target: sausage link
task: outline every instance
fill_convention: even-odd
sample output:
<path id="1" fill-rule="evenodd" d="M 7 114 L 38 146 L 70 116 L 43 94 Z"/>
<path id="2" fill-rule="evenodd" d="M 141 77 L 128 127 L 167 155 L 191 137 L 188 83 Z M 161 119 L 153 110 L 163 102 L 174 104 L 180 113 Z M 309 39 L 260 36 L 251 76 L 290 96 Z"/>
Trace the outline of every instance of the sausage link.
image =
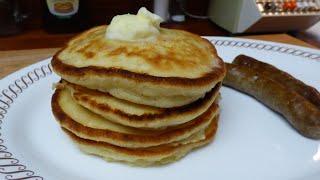
<path id="1" fill-rule="evenodd" d="M 277 112 L 284 116 L 293 127 L 301 134 L 309 138 L 316 139 L 320 139 L 320 112 L 318 108 L 307 100 L 302 96 L 294 91 L 288 89 L 280 83 L 271 79 L 270 79 L 259 72 L 251 69 L 245 66 L 243 66 L 226 63 L 227 70 L 227 74 L 224 80 L 223 79 L 223 84 L 229 86 L 238 90 L 246 93 L 254 97 L 258 100 L 265 104 L 272 109 Z"/>
<path id="2" fill-rule="evenodd" d="M 258 72 L 265 76 L 282 84 L 288 88 L 289 89 L 295 91 L 302 96 L 308 100 L 320 109 L 320 93 L 313 87 L 307 85 L 301 81 L 295 78 L 289 74 L 271 65 L 257 60 L 251 57 L 243 55 L 240 55 L 236 57 L 232 63 L 237 65 L 246 66 L 253 69 Z"/>

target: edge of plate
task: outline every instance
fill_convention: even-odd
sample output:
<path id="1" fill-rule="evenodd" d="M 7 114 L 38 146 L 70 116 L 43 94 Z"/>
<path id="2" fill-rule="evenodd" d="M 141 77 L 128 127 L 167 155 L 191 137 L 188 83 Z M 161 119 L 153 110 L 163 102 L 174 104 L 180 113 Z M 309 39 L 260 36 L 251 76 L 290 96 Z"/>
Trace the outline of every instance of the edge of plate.
<path id="1" fill-rule="evenodd" d="M 214 36 L 202 36 L 202 37 L 207 39 L 213 44 L 216 46 L 228 46 L 241 48 L 245 48 L 275 52 L 302 57 L 308 59 L 319 61 L 320 61 L 320 50 L 307 47 L 297 46 L 298 45 L 293 45 L 282 43 L 266 41 L 241 38 L 228 37 Z"/>
<path id="2" fill-rule="evenodd" d="M 26 67 L 15 72 L 7 76 L 0 81 L 0 86 L 5 85 L 6 89 L 1 87 L 0 92 L 0 132 L 2 128 L 3 119 L 4 121 L 10 107 L 14 104 L 15 100 L 19 97 L 19 94 L 23 93 L 26 89 L 40 80 L 47 77 L 53 73 L 50 63 L 50 58 Z M 43 180 L 44 178 L 38 175 L 33 171 L 29 169 L 18 159 L 9 151 L 5 144 L 5 140 L 1 136 L 1 132 L 0 133 L 0 174 L 4 174 L 4 179 L 8 180 L 19 179 L 24 179 Z"/>

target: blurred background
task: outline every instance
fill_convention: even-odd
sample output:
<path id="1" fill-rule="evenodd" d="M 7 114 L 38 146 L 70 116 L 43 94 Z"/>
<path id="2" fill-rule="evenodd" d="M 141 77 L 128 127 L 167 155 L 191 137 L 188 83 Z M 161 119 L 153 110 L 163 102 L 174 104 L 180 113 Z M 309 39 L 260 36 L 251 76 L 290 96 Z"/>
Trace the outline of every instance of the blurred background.
<path id="1" fill-rule="evenodd" d="M 143 6 L 163 17 L 165 21 L 162 25 L 162 27 L 174 28 L 187 30 L 202 35 L 229 36 L 239 36 L 276 33 L 285 33 L 295 37 L 315 46 L 320 48 L 320 23 L 316 23 L 320 20 L 320 0 L 0 0 L 0 50 L 25 49 L 60 47 L 69 39 L 81 31 L 97 25 L 109 24 L 114 15 L 130 13 L 135 14 L 139 8 Z"/>

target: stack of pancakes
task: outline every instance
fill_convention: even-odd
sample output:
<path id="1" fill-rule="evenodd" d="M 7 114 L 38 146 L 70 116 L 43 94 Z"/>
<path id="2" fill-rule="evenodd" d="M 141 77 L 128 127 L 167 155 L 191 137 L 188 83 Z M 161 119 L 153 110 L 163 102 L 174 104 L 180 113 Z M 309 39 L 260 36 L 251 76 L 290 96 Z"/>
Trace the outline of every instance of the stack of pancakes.
<path id="1" fill-rule="evenodd" d="M 194 148 L 207 144 L 211 141 L 217 129 L 217 125 L 219 108 L 217 102 L 222 81 L 226 72 L 223 61 L 219 58 L 213 45 L 209 42 L 194 34 L 184 31 L 161 28 L 161 34 L 154 41 L 140 41 L 134 42 L 111 40 L 104 37 L 106 26 L 99 26 L 83 33 L 73 39 L 60 51 L 52 58 L 52 66 L 54 70 L 62 79 L 58 84 L 52 99 L 52 110 L 61 127 L 84 152 L 97 155 L 109 160 L 126 162 L 130 164 L 144 166 L 162 164 L 172 162 L 180 158 Z"/>

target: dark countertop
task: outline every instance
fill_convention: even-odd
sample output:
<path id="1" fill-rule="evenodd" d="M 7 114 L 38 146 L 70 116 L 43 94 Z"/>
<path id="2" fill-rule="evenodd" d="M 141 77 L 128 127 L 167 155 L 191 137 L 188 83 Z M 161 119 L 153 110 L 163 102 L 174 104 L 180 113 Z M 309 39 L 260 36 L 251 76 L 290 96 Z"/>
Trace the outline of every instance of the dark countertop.
<path id="1" fill-rule="evenodd" d="M 50 48 L 60 47 L 72 37 L 78 33 L 60 34 L 51 34 L 47 32 L 42 29 L 28 29 L 17 35 L 5 37 L 0 37 L 0 50 L 16 50 L 27 49 Z M 180 29 L 183 29 L 200 35 L 215 36 L 239 36 L 241 37 L 249 34 L 239 35 L 233 35 L 218 26 L 209 20 L 188 19 L 186 22 L 180 23 L 166 23 L 161 26 L 164 27 Z M 310 44 L 316 47 L 320 48 L 320 35 L 317 37 L 313 35 L 309 35 L 305 32 L 292 32 L 287 34 Z"/>

